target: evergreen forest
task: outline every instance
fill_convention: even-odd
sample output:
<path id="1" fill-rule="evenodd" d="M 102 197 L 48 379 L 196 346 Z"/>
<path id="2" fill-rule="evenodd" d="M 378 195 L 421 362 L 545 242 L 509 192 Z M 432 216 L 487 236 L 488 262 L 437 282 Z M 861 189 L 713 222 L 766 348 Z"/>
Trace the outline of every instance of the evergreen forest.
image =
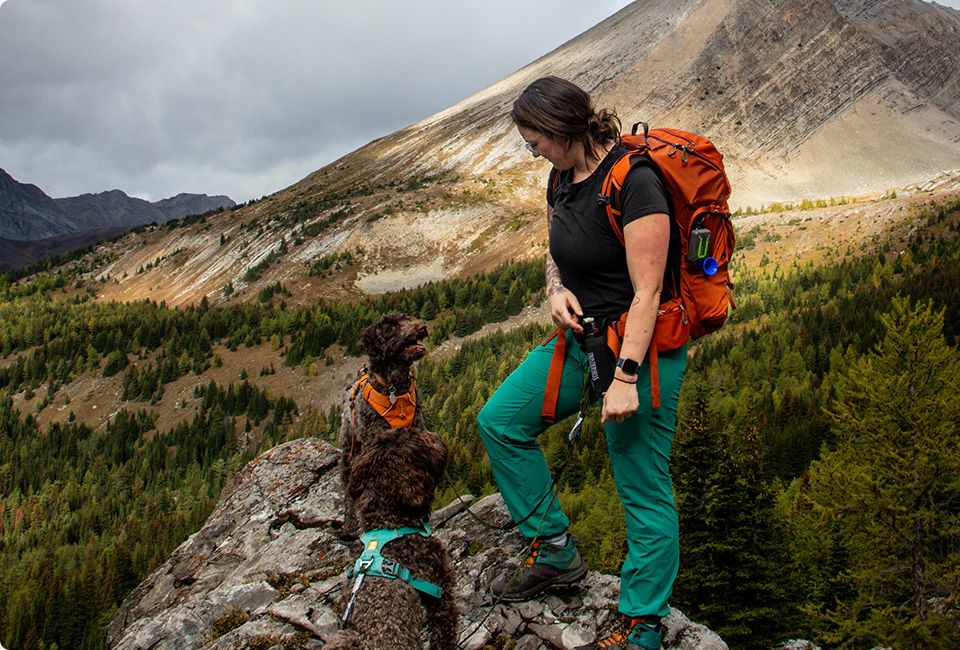
<path id="1" fill-rule="evenodd" d="M 725 329 L 691 345 L 672 462 L 681 533 L 681 567 L 672 604 L 716 631 L 734 648 L 766 648 L 797 637 L 828 647 L 946 648 L 960 641 L 960 315 L 960 201 L 918 211 L 907 242 L 891 235 L 861 253 L 818 264 L 734 266 L 736 306 Z M 279 364 L 306 371 L 337 349 L 355 354 L 361 328 L 389 310 L 402 310 L 429 321 L 431 345 L 506 319 L 543 299 L 543 259 L 506 264 L 487 274 L 425 285 L 352 303 L 328 301 L 297 308 L 280 300 L 175 309 L 154 302 L 100 303 L 89 289 L 63 299 L 59 290 L 84 284 L 69 266 L 0 277 L 0 644 L 19 650 L 104 649 L 106 626 L 123 598 L 206 520 L 226 482 L 250 459 L 282 441 L 310 435 L 336 440 L 339 412 L 304 411 L 289 395 L 271 394 L 246 375 L 226 384 L 203 380 L 193 394 L 195 408 L 175 426 L 158 428 L 157 403 L 171 381 L 217 367 L 216 344 L 235 350 L 273 340 Z M 416 376 L 428 424 L 447 440 L 451 457 L 437 506 L 464 494 L 485 495 L 496 490 L 476 426 L 476 415 L 499 382 L 551 331 L 546 322 L 466 340 L 453 355 L 419 361 Z M 598 409 L 592 409 L 575 444 L 567 441 L 568 422 L 559 423 L 542 436 L 543 449 L 554 468 L 569 458 L 557 480 L 559 496 L 591 568 L 616 574 L 625 549 L 623 516 L 613 483 Z M 125 406 L 97 430 L 73 417 L 44 428 L 37 418 L 67 384 L 90 375 L 120 378 Z M 35 399 L 32 413 L 16 408 L 15 400 Z"/>

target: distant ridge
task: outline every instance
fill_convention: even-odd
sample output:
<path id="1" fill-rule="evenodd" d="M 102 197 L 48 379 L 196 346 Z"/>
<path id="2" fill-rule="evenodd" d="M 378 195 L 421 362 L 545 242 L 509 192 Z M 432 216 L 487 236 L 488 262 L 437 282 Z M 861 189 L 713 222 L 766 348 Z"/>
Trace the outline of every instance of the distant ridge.
<path id="1" fill-rule="evenodd" d="M 194 214 L 200 214 L 221 208 L 229 208 L 236 205 L 230 197 L 183 193 L 153 203 L 130 196 L 119 190 L 59 199 L 52 199 L 36 185 L 21 183 L 0 168 L 0 271 L 10 270 L 61 253 L 98 242 L 121 233 L 127 229 L 151 223 L 160 223 Z"/>

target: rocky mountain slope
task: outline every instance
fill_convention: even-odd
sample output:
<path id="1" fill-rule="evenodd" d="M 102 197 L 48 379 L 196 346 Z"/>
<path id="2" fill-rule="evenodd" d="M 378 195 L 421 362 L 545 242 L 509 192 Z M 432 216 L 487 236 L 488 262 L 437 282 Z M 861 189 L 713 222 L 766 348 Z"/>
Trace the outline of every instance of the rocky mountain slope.
<path id="1" fill-rule="evenodd" d="M 89 276 L 102 282 L 97 294 L 104 299 L 133 300 L 149 298 L 173 304 L 252 299 L 263 286 L 280 282 L 292 295 L 290 301 L 305 303 L 324 297 L 350 297 L 488 269 L 507 259 L 544 254 L 543 193 L 546 163 L 531 158 L 506 117 L 513 99 L 532 79 L 550 74 L 568 77 L 594 93 L 598 105 L 616 107 L 627 128 L 635 119 L 694 130 L 712 137 L 722 149 L 734 187 L 732 206 L 756 208 L 774 201 L 837 197 L 896 189 L 960 167 L 960 12 L 914 0 L 664 0 L 634 3 L 544 57 L 448 109 L 365 146 L 267 198 L 186 227 L 143 231 L 100 249 Z M 311 273 L 311 268 L 348 251 L 354 259 L 337 270 Z"/>
<path id="2" fill-rule="evenodd" d="M 88 230 L 75 233 L 68 233 L 36 240 L 25 241 L 0 238 L 0 272 L 26 267 L 32 263 L 58 255 L 90 246 L 123 234 L 129 228 L 122 226 L 109 228 Z"/>
<path id="3" fill-rule="evenodd" d="M 339 451 L 316 439 L 302 439 L 276 447 L 250 463 L 224 489 L 219 504 L 201 529 L 172 553 L 171 558 L 127 597 L 109 625 L 107 645 L 116 650 L 218 649 L 283 647 L 318 648 L 336 630 L 343 603 L 341 585 L 345 568 L 355 554 L 337 538 L 334 523 L 342 517 L 342 499 L 337 470 Z M 516 649 L 570 648 L 592 641 L 605 621 L 614 615 L 620 582 L 616 577 L 590 572 L 580 587 L 529 602 L 491 606 L 486 587 L 494 570 L 524 553 L 521 535 L 485 528 L 457 502 L 432 516 L 432 524 L 445 544 L 459 574 L 456 597 L 461 613 L 459 648 L 477 650 L 497 640 L 514 639 Z M 675 610 L 667 620 L 666 647 L 688 650 L 725 650 L 728 646 L 715 634 Z M 499 494 L 471 503 L 471 510 L 485 521 L 500 527 L 510 521 Z"/>
<path id="4" fill-rule="evenodd" d="M 164 223 L 170 220 L 237 205 L 229 197 L 183 193 L 154 203 L 130 196 L 119 190 L 59 199 L 52 199 L 36 185 L 20 183 L 0 168 L 0 272 L 81 246 L 97 242 L 130 228 L 152 223 Z M 11 254 L 4 254 L 8 248 Z"/>

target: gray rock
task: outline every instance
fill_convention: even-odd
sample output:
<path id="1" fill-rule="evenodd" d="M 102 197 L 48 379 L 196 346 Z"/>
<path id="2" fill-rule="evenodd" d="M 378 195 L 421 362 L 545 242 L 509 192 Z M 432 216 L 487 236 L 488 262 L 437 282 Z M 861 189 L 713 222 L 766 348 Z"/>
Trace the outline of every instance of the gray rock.
<path id="1" fill-rule="evenodd" d="M 233 607 L 248 611 L 258 612 L 276 600 L 278 591 L 265 582 L 260 582 L 226 586 L 222 585 L 209 593 L 204 602 L 212 607 L 226 609 Z"/>
<path id="2" fill-rule="evenodd" d="M 108 647 L 120 650 L 204 648 L 220 650 L 290 645 L 318 648 L 336 631 L 343 606 L 342 573 L 359 549 L 349 548 L 336 535 L 343 504 L 337 469 L 339 451 L 323 441 L 306 439 L 288 442 L 254 459 L 225 487 L 218 505 L 200 530 L 178 547 L 167 561 L 125 599 L 108 627 Z M 498 494 L 479 499 L 466 497 L 433 514 L 434 529 L 447 546 L 458 575 L 457 601 L 461 612 L 460 647 L 477 650 L 499 638 L 514 639 L 516 649 L 571 648 L 592 641 L 612 618 L 619 593 L 619 578 L 590 571 L 579 586 L 549 593 L 537 600 L 521 603 L 494 603 L 487 586 L 494 575 L 523 559 L 527 546 L 518 532 L 487 527 L 509 525 L 510 518 Z M 675 610 L 666 620 L 668 648 L 715 650 L 727 647 L 718 636 Z"/>
<path id="3" fill-rule="evenodd" d="M 540 639 L 540 638 L 533 634 L 529 634 L 520 638 L 515 646 L 515 650 L 544 650 L 547 648 Z"/>
<path id="4" fill-rule="evenodd" d="M 595 639 L 597 635 L 597 631 L 594 625 L 577 620 L 566 626 L 561 635 L 561 646 L 565 648 L 572 648 L 589 643 Z"/>

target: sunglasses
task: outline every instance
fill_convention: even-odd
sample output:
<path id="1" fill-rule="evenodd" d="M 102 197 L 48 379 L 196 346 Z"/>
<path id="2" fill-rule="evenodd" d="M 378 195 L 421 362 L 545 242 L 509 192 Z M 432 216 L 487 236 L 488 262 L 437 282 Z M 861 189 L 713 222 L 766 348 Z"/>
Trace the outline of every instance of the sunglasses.
<path id="1" fill-rule="evenodd" d="M 540 154 L 538 147 L 539 147 L 540 139 L 535 142 L 525 142 L 524 146 L 534 157 L 538 157 Z"/>

